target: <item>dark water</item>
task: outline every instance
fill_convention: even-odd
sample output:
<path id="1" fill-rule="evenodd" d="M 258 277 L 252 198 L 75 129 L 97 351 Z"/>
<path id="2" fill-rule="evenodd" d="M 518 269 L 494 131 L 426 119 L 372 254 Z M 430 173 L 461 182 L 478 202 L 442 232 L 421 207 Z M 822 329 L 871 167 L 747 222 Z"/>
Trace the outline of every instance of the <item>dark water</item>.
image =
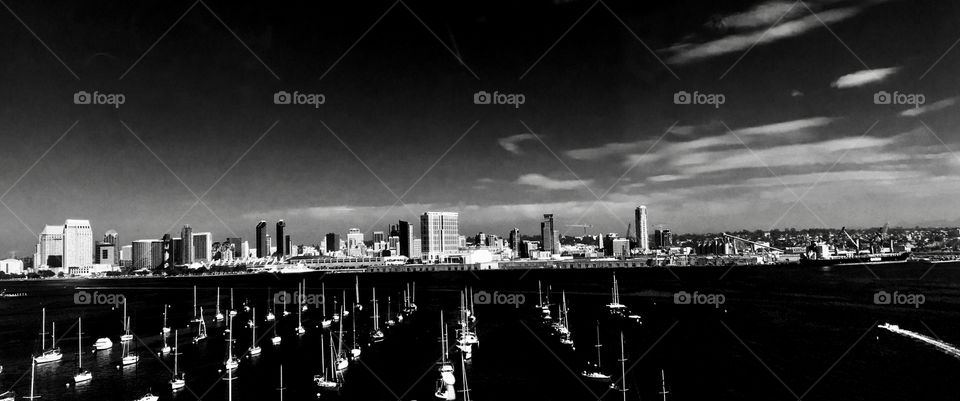
<path id="1" fill-rule="evenodd" d="M 360 277 L 361 297 L 367 306 L 356 316 L 361 339 L 369 331 L 371 287 L 376 286 L 383 316 L 387 314 L 386 297 L 391 296 L 395 305 L 406 282 L 416 281 L 418 313 L 388 332 L 385 342 L 363 347 L 363 357 L 349 367 L 341 394 L 323 394 L 324 399 L 365 400 L 432 400 L 437 376 L 435 361 L 439 358 L 439 312 L 442 308 L 449 324 L 454 324 L 461 290 L 466 284 L 479 291 L 526 295 L 524 306 L 476 305 L 480 343 L 466 369 L 473 400 L 549 400 L 622 399 L 623 395 L 599 383 L 582 382 L 578 375 L 587 360 L 595 359 L 595 327 L 600 321 L 603 365 L 618 380 L 621 330 L 626 340 L 628 399 L 659 399 L 661 369 L 665 372 L 670 399 L 773 400 L 777 399 L 850 400 L 958 399 L 960 389 L 952 379 L 960 374 L 960 361 L 929 346 L 877 329 L 876 324 L 888 322 L 960 345 L 960 265 L 937 265 L 925 276 L 929 265 L 903 264 L 870 267 L 852 266 L 825 271 L 796 268 L 694 268 L 666 270 L 617 270 L 622 302 L 643 316 L 642 326 L 610 320 L 603 307 L 610 299 L 611 270 L 581 271 L 546 270 L 431 273 L 366 274 Z M 257 309 L 261 356 L 243 359 L 232 386 L 234 400 L 279 400 L 279 365 L 284 367 L 285 400 L 318 399 L 312 376 L 320 371 L 320 337 L 329 338 L 318 326 L 320 313 L 313 309 L 304 316 L 307 335 L 295 335 L 296 315 L 280 319 L 277 329 L 284 341 L 280 347 L 270 345 L 271 324 L 261 321 L 268 305 L 268 289 L 294 291 L 300 279 L 307 278 L 308 293 L 319 293 L 321 279 L 326 284 L 328 301 L 346 290 L 352 301 L 354 276 L 311 274 L 120 280 L 86 280 L 0 283 L 10 291 L 26 291 L 29 297 L 0 300 L 0 386 L 25 396 L 29 391 L 30 354 L 39 350 L 41 307 L 47 307 L 47 322 L 56 321 L 63 361 L 37 367 L 36 392 L 49 400 L 133 400 L 151 390 L 163 400 L 227 400 L 227 383 L 220 375 L 227 348 L 221 326 L 212 322 L 216 286 L 222 287 L 223 307 L 228 307 L 230 286 L 235 289 L 237 308 L 246 299 Z M 73 299 L 76 287 L 126 295 L 141 360 L 136 366 L 118 370 L 122 311 L 105 306 L 75 305 Z M 576 351 L 564 346 L 540 323 L 534 307 L 538 279 L 552 288 L 555 303 L 566 290 Z M 180 330 L 180 368 L 186 372 L 188 389 L 172 394 L 168 385 L 173 356 L 158 357 L 163 304 L 169 302 L 171 326 Z M 75 321 L 84 317 L 84 366 L 94 372 L 93 382 L 77 387 L 70 385 L 77 358 Z M 210 336 L 201 346 L 190 344 L 193 284 L 207 316 Z M 721 307 L 673 304 L 675 291 L 723 294 L 727 300 Z M 873 304 L 875 291 L 924 294 L 926 302 L 919 307 Z M 239 352 L 250 346 L 251 333 L 240 324 L 248 319 L 242 311 L 236 320 L 235 338 Z M 111 352 L 92 353 L 92 341 L 109 335 L 116 345 Z M 452 357 L 460 387 L 460 360 L 455 352 Z"/>

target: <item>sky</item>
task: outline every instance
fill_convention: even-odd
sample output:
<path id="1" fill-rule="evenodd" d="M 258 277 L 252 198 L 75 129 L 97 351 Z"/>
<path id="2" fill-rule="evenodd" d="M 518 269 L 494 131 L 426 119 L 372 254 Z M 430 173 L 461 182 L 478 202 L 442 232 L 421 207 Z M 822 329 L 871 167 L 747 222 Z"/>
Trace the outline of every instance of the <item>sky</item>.
<path id="1" fill-rule="evenodd" d="M 574 0 L 514 2 L 370 1 L 361 5 L 206 1 L 120 3 L 7 1 L 0 11 L 0 140 L 0 251 L 29 255 L 43 226 L 72 218 L 91 219 L 95 238 L 115 228 L 124 242 L 178 232 L 184 223 L 219 240 L 233 235 L 252 239 L 256 222 L 284 219 L 295 243 L 315 243 L 325 233 L 356 227 L 369 234 L 401 219 L 414 221 L 427 210 L 460 211 L 462 233 L 538 233 L 541 214 L 553 212 L 564 232 L 625 233 L 636 205 L 647 204 L 651 230 L 661 226 L 681 233 L 798 227 L 959 225 L 960 136 L 957 131 L 960 57 L 960 4 L 949 1 L 813 1 L 649 2 Z M 277 92 L 323 95 L 324 104 L 274 104 Z M 79 91 L 123 96 L 123 104 L 74 104 Z M 477 91 L 521 96 L 523 104 L 475 104 Z"/>

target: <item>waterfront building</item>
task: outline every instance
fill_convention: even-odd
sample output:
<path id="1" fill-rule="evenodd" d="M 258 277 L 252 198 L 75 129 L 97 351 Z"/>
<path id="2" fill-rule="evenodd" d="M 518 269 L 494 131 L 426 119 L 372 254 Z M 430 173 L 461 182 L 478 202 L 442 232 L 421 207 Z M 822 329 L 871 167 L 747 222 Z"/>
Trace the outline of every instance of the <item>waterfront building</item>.
<path id="1" fill-rule="evenodd" d="M 63 267 L 81 267 L 93 264 L 93 256 L 94 252 L 92 231 L 89 220 L 71 219 L 67 219 L 63 227 Z"/>
<path id="2" fill-rule="evenodd" d="M 63 226 L 46 225 L 39 235 L 37 251 L 35 258 L 35 265 L 40 268 L 49 267 L 51 268 L 62 267 L 63 247 Z"/>
<path id="3" fill-rule="evenodd" d="M 115 245 L 114 249 L 115 253 L 113 257 L 114 262 L 119 266 L 121 248 L 119 236 L 118 232 L 112 229 L 105 232 L 103 243 Z"/>
<path id="4" fill-rule="evenodd" d="M 96 247 L 94 262 L 97 264 L 103 264 L 111 266 L 118 266 L 120 261 L 113 258 L 120 253 L 117 250 L 118 246 L 110 243 L 99 243 Z"/>
<path id="5" fill-rule="evenodd" d="M 519 255 L 520 251 L 520 245 L 521 237 L 520 232 L 518 228 L 513 228 L 510 233 L 509 238 L 509 247 L 513 250 L 515 254 Z"/>
<path id="6" fill-rule="evenodd" d="M 208 232 L 204 232 L 200 233 L 192 233 L 193 249 L 193 260 L 196 262 L 207 262 L 212 261 L 212 233 Z"/>
<path id="7" fill-rule="evenodd" d="M 136 269 L 152 269 L 161 265 L 163 257 L 163 241 L 156 239 L 133 240 L 132 247 L 132 266 Z"/>
<path id="8" fill-rule="evenodd" d="M 364 234 L 357 228 L 352 228 L 348 230 L 347 239 L 347 246 L 348 250 L 352 250 L 358 248 L 362 246 L 364 242 Z"/>
<path id="9" fill-rule="evenodd" d="M 328 233 L 325 237 L 326 248 L 326 252 L 331 253 L 338 252 L 341 248 L 340 246 L 341 242 L 340 235 L 336 233 Z"/>
<path id="10" fill-rule="evenodd" d="M 428 260 L 433 261 L 440 260 L 445 256 L 457 252 L 460 248 L 459 219 L 459 213 L 455 212 L 426 212 L 421 217 L 421 253 Z"/>
<path id="11" fill-rule="evenodd" d="M 386 242 L 386 236 L 384 232 L 382 231 L 374 231 L 373 234 L 373 242 L 375 243 Z"/>
<path id="12" fill-rule="evenodd" d="M 400 220 L 397 226 L 399 241 L 399 251 L 400 255 L 412 258 L 415 252 L 418 254 L 420 253 L 420 247 L 413 244 L 414 233 L 414 229 L 413 225 L 406 221 Z"/>
<path id="13" fill-rule="evenodd" d="M 21 260 L 11 258 L 11 259 L 0 260 L 0 272 L 7 274 L 24 274 L 24 262 Z"/>

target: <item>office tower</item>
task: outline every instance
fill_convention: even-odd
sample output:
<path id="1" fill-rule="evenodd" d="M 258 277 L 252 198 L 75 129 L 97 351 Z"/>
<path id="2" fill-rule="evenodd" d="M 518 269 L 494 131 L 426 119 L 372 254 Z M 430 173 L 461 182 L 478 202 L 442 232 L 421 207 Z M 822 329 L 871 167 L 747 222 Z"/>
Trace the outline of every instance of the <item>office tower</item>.
<path id="1" fill-rule="evenodd" d="M 335 233 L 328 233 L 325 237 L 326 247 L 326 251 L 330 253 L 336 252 L 340 250 L 340 238 L 339 234 Z"/>
<path id="2" fill-rule="evenodd" d="M 655 241 L 655 246 L 658 248 L 668 248 L 672 246 L 672 237 L 671 233 L 669 229 L 659 229 L 655 231 L 654 237 Z"/>
<path id="3" fill-rule="evenodd" d="M 629 239 L 623 238 L 616 238 L 612 240 L 611 246 L 611 256 L 621 258 L 629 256 L 630 243 Z"/>
<path id="4" fill-rule="evenodd" d="M 243 258 L 249 257 L 248 252 L 242 249 L 242 244 L 246 241 L 244 241 L 239 237 L 229 237 L 224 241 L 231 245 L 233 250 L 233 257 L 238 258 L 242 257 Z"/>
<path id="5" fill-rule="evenodd" d="M 391 251 L 392 255 L 396 255 L 400 254 L 400 236 L 390 236 L 387 240 L 388 246 L 387 244 L 387 249 Z"/>
<path id="6" fill-rule="evenodd" d="M 120 254 L 115 250 L 120 247 L 113 244 L 107 243 L 99 243 L 96 247 L 94 262 L 97 264 L 106 264 L 112 266 L 120 265 L 118 259 L 114 259 L 114 256 Z"/>
<path id="7" fill-rule="evenodd" d="M 363 245 L 364 241 L 364 234 L 357 228 L 352 228 L 348 230 L 347 239 L 347 249 L 353 249 L 358 248 Z"/>
<path id="8" fill-rule="evenodd" d="M 179 263 L 188 265 L 194 262 L 193 232 L 191 227 L 188 225 L 184 225 L 181 231 L 181 245 L 179 251 Z"/>
<path id="9" fill-rule="evenodd" d="M 193 257 L 195 262 L 208 262 L 212 260 L 212 233 L 206 232 L 201 233 L 193 233 Z"/>
<path id="10" fill-rule="evenodd" d="M 602 238 L 602 242 L 603 254 L 606 256 L 613 256 L 613 241 L 618 238 L 618 234 L 614 233 L 610 233 Z"/>
<path id="11" fill-rule="evenodd" d="M 542 250 L 548 251 L 552 254 L 560 254 L 559 232 L 555 227 L 554 217 L 553 214 L 544 214 L 541 224 Z"/>
<path id="12" fill-rule="evenodd" d="M 168 269 L 174 266 L 175 262 L 175 257 L 176 253 L 173 238 L 168 234 L 164 234 L 161 241 L 161 249 L 160 262 L 159 266 L 163 269 Z"/>
<path id="13" fill-rule="evenodd" d="M 234 244 L 230 244 L 234 246 L 234 255 L 237 257 L 247 258 L 251 257 L 250 253 L 249 242 L 247 241 L 242 241 L 239 246 L 239 248 Z"/>
<path id="14" fill-rule="evenodd" d="M 422 259 L 422 240 L 418 238 L 411 239 L 411 246 L 410 250 L 411 254 L 410 259 Z"/>
<path id="15" fill-rule="evenodd" d="M 120 258 L 120 251 L 121 247 L 119 239 L 119 235 L 117 231 L 112 229 L 105 232 L 103 243 L 115 245 L 114 249 L 115 255 L 114 253 L 113 259 L 115 263 L 119 264 Z"/>
<path id="16" fill-rule="evenodd" d="M 64 226 L 47 225 L 39 235 L 39 240 L 37 254 L 35 257 L 35 265 L 39 267 L 62 267 L 63 247 L 63 240 Z"/>
<path id="17" fill-rule="evenodd" d="M 511 230 L 509 237 L 509 247 L 513 250 L 515 254 L 519 254 L 521 237 L 518 227 Z"/>
<path id="18" fill-rule="evenodd" d="M 269 256 L 267 257 L 273 256 L 275 252 L 275 248 L 273 246 L 273 241 L 272 237 L 268 234 L 266 236 L 266 250 L 265 255 Z"/>
<path id="19" fill-rule="evenodd" d="M 377 231 L 373 232 L 373 239 L 374 243 L 378 243 L 387 241 L 386 240 L 386 236 L 384 232 L 382 231 Z"/>
<path id="20" fill-rule="evenodd" d="M 288 250 L 285 249 L 285 237 L 284 233 L 285 223 L 281 218 L 276 224 L 276 231 L 277 251 L 277 255 L 282 257 L 287 255 Z"/>
<path id="21" fill-rule="evenodd" d="M 426 212 L 421 217 L 421 253 L 429 260 L 439 260 L 445 255 L 456 253 L 459 249 L 460 242 L 459 237 L 459 214 L 456 212 Z"/>
<path id="22" fill-rule="evenodd" d="M 259 258 L 264 258 L 269 256 L 269 246 L 267 242 L 266 221 L 262 220 L 256 225 L 256 250 L 257 248 L 256 256 Z"/>
<path id="23" fill-rule="evenodd" d="M 132 243 L 132 266 L 137 269 L 152 269 L 160 266 L 163 262 L 163 241 L 154 239 L 148 240 L 137 240 Z"/>
<path id="24" fill-rule="evenodd" d="M 121 265 L 126 266 L 123 262 L 128 262 L 132 261 L 132 251 L 133 245 L 125 245 L 121 247 L 120 254 L 120 259 Z"/>
<path id="25" fill-rule="evenodd" d="M 284 251 L 283 255 L 285 256 L 289 256 L 293 254 L 292 248 L 291 247 L 292 243 L 291 236 L 289 235 L 285 235 L 284 240 Z"/>
<path id="26" fill-rule="evenodd" d="M 67 219 L 63 228 L 63 267 L 84 267 L 93 264 L 93 251 L 94 253 L 92 231 L 88 220 Z"/>
<path id="27" fill-rule="evenodd" d="M 481 232 L 480 232 L 475 236 L 474 240 L 474 244 L 477 246 L 483 246 L 487 245 L 487 237 L 485 233 Z"/>
<path id="28" fill-rule="evenodd" d="M 414 231 L 413 227 L 409 222 L 400 220 L 397 226 L 398 231 L 397 235 L 399 238 L 399 254 L 407 257 L 412 259 L 415 248 L 419 254 L 419 247 L 414 247 L 412 242 L 414 235 Z"/>
<path id="29" fill-rule="evenodd" d="M 640 250 L 645 252 L 649 250 L 649 237 L 647 225 L 647 212 L 645 204 L 635 208 L 635 234 Z"/>

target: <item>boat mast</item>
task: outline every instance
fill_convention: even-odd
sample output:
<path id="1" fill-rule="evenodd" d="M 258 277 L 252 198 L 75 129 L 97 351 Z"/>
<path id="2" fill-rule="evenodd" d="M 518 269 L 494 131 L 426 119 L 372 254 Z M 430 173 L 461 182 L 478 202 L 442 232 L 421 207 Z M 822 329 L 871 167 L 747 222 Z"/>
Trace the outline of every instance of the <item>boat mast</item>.
<path id="1" fill-rule="evenodd" d="M 40 334 L 41 334 L 42 346 L 41 348 L 43 352 L 44 351 L 46 350 L 45 343 L 45 308 L 42 308 L 42 326 Z"/>
<path id="2" fill-rule="evenodd" d="M 663 397 L 663 401 L 666 401 L 668 392 L 665 386 L 665 374 L 663 369 L 661 369 L 662 389 L 660 393 Z"/>
<path id="3" fill-rule="evenodd" d="M 625 363 L 626 359 L 625 357 L 624 342 L 624 338 L 622 330 L 620 333 L 621 351 L 621 356 L 619 360 L 621 364 L 621 391 L 623 395 L 623 400 L 626 401 L 627 399 L 626 393 L 628 391 L 626 383 L 626 374 Z"/>
<path id="4" fill-rule="evenodd" d="M 175 358 L 174 375 L 174 379 L 176 379 L 178 375 L 178 357 L 179 353 L 177 347 L 178 349 L 178 331 L 179 330 L 175 331 L 175 349 L 174 354 Z"/>
<path id="5" fill-rule="evenodd" d="M 596 331 L 597 335 L 597 343 L 595 347 L 596 347 L 597 351 L 597 365 L 598 371 L 601 367 L 601 348 L 602 346 L 600 340 L 600 328 L 599 321 L 597 321 Z"/>
<path id="6" fill-rule="evenodd" d="M 82 372 L 82 318 L 78 318 L 78 370 Z"/>

